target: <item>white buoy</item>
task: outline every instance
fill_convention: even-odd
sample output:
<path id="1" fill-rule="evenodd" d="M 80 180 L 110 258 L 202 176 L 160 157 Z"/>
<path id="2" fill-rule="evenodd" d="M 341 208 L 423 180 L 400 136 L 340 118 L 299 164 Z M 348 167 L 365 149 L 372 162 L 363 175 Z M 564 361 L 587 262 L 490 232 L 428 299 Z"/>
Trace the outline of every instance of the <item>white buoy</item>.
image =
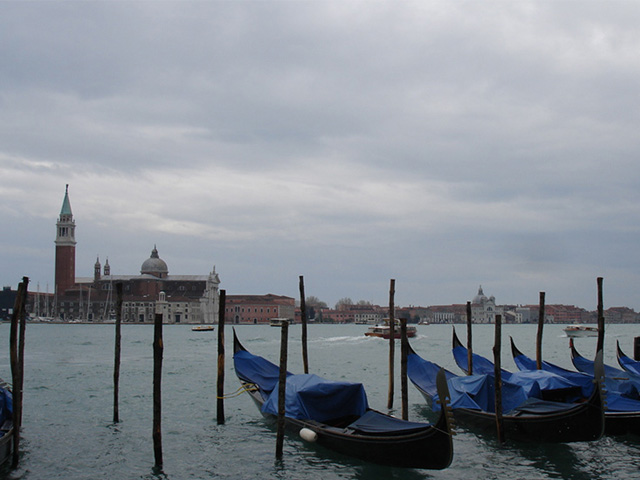
<path id="1" fill-rule="evenodd" d="M 300 437 L 304 440 L 308 442 L 312 443 L 316 442 L 317 438 L 317 433 L 314 431 L 310 429 L 306 428 L 302 428 L 299 433 Z"/>

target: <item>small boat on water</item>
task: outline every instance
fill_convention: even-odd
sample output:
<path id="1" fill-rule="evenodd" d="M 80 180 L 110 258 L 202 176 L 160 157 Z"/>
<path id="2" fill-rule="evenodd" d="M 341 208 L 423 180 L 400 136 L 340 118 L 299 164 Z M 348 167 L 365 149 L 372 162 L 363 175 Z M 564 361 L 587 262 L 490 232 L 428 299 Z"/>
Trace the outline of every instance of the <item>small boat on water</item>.
<path id="1" fill-rule="evenodd" d="M 596 337 L 598 334 L 598 328 L 593 326 L 587 326 L 576 324 L 570 325 L 564 328 L 564 331 L 567 336 L 571 338 L 590 337 Z"/>
<path id="2" fill-rule="evenodd" d="M 13 404 L 12 393 L 8 385 L 0 378 L 0 465 L 7 461 L 12 454 L 13 440 Z"/>
<path id="3" fill-rule="evenodd" d="M 384 324 L 380 324 L 372 326 L 365 332 L 365 336 L 382 338 L 389 339 L 391 334 L 388 319 Z M 413 325 L 407 325 L 407 338 L 413 338 L 417 333 L 417 328 Z M 394 323 L 394 338 L 397 339 L 401 338 L 400 323 L 397 319 Z"/>
<path id="4" fill-rule="evenodd" d="M 295 375 L 287 372 L 285 423 L 288 429 L 296 431 L 306 441 L 316 443 L 326 448 L 359 459 L 388 466 L 428 469 L 444 469 L 450 465 L 453 455 L 452 435 L 450 421 L 449 395 L 443 373 L 438 377 L 438 392 L 444 400 L 442 411 L 436 424 L 406 421 L 369 409 L 365 390 L 361 383 L 334 382 L 323 379 L 315 375 Z M 265 417 L 277 417 L 279 367 L 265 359 L 250 353 L 241 345 L 234 329 L 234 367 L 240 382 Z"/>
<path id="5" fill-rule="evenodd" d="M 214 330 L 214 326 L 212 325 L 195 325 L 190 329 L 193 331 L 212 331 Z"/>
<path id="6" fill-rule="evenodd" d="M 292 323 L 286 318 L 271 318 L 270 321 L 270 326 L 273 327 L 281 327 L 283 323 L 287 322 Z"/>

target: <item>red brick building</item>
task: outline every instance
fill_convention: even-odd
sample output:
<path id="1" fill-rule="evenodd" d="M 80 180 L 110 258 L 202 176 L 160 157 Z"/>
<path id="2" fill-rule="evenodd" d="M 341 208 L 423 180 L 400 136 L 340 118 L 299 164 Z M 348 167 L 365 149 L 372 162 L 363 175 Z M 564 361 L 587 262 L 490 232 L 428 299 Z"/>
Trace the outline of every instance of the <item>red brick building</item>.
<path id="1" fill-rule="evenodd" d="M 225 323 L 240 324 L 269 324 L 271 319 L 276 318 L 283 318 L 288 319 L 293 323 L 295 316 L 295 299 L 291 297 L 282 296 L 270 294 L 264 295 L 227 295 L 225 302 Z"/>

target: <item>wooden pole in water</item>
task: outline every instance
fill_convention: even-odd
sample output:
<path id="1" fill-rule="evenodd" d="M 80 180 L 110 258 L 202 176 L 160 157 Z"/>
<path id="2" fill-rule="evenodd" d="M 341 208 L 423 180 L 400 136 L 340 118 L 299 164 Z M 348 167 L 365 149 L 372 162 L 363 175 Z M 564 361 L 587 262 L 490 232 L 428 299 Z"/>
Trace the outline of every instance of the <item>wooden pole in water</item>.
<path id="1" fill-rule="evenodd" d="M 161 424 L 161 384 L 162 372 L 163 350 L 163 342 L 162 331 L 163 315 L 156 313 L 154 324 L 154 335 L 153 350 L 154 354 L 153 377 L 153 429 L 152 434 L 154 447 L 155 467 L 161 469 L 163 464 Z"/>
<path id="2" fill-rule="evenodd" d="M 119 422 L 119 384 L 121 355 L 121 325 L 122 315 L 123 293 L 123 284 L 119 281 L 116 285 L 116 312 L 115 335 L 114 370 L 113 378 L 114 384 L 114 395 L 113 418 L 114 424 Z"/>
<path id="3" fill-rule="evenodd" d="M 19 373 L 18 370 L 18 332 L 20 303 L 22 296 L 22 291 L 24 287 L 23 283 L 19 283 L 13 311 L 11 319 L 10 332 L 9 338 L 10 342 L 10 361 L 12 377 L 12 385 L 17 385 Z M 18 462 L 19 430 L 17 427 L 17 420 L 14 416 L 13 454 L 13 467 L 15 468 Z M 13 411 L 16 412 L 16 393 L 14 390 L 13 395 Z"/>
<path id="4" fill-rule="evenodd" d="M 25 340 L 26 320 L 27 314 L 26 310 L 28 293 L 29 278 L 24 275 L 23 280 L 24 287 L 22 295 L 21 305 L 19 318 L 20 322 L 18 342 L 19 383 L 17 389 L 14 384 L 14 390 L 19 390 L 19 412 L 16 416 L 18 419 L 18 424 L 21 429 L 23 412 L 24 372 L 24 360 Z"/>
<path id="5" fill-rule="evenodd" d="M 305 298 L 304 279 L 302 275 L 299 278 L 299 286 L 301 302 L 301 311 L 302 333 L 302 353 L 304 373 L 307 374 L 309 373 L 308 355 L 307 344 L 307 322 L 306 305 Z"/>
<path id="6" fill-rule="evenodd" d="M 395 279 L 390 279 L 389 304 L 389 377 L 388 400 L 388 409 L 392 409 L 393 405 L 394 387 L 394 367 L 395 345 L 395 332 L 394 305 L 395 283 Z"/>
<path id="7" fill-rule="evenodd" d="M 225 317 L 226 290 L 220 290 L 219 301 L 218 336 L 218 352 L 217 375 L 217 424 L 221 425 L 225 423 L 224 406 L 224 378 L 225 356 L 225 339 L 224 335 Z"/>
<path id="8" fill-rule="evenodd" d="M 401 415 L 403 420 L 408 420 L 408 392 L 407 369 L 408 346 L 407 333 L 407 318 L 400 318 L 401 338 Z"/>
<path id="9" fill-rule="evenodd" d="M 495 395 L 495 403 L 496 423 L 498 439 L 500 443 L 504 443 L 505 439 L 503 423 L 502 400 L 502 389 L 501 366 L 501 315 L 496 315 L 495 320 L 495 343 L 493 348 L 494 358 Z"/>
<path id="10" fill-rule="evenodd" d="M 597 314 L 598 330 L 597 347 L 596 352 L 603 350 L 604 344 L 605 326 L 605 322 L 603 310 L 603 278 L 598 276 L 597 281 L 598 297 Z"/>
<path id="11" fill-rule="evenodd" d="M 542 344 L 543 330 L 545 314 L 545 292 L 540 292 L 539 297 L 539 314 L 537 334 L 536 343 L 536 368 L 541 371 L 542 368 Z"/>
<path id="12" fill-rule="evenodd" d="M 286 386 L 287 359 L 288 341 L 288 330 L 289 324 L 286 320 L 281 323 L 281 341 L 278 390 L 278 406 L 277 427 L 276 458 L 280 459 L 283 455 L 284 432 L 285 428 Z"/>
<path id="13" fill-rule="evenodd" d="M 467 344 L 468 366 L 467 370 L 469 376 L 473 374 L 473 360 L 472 337 L 472 317 L 471 302 L 467 301 L 466 307 L 467 329 Z"/>
<path id="14" fill-rule="evenodd" d="M 13 390 L 12 389 L 13 401 L 13 446 L 12 465 L 15 469 L 18 465 L 19 457 L 20 434 L 22 414 L 22 397 L 21 378 L 23 374 L 22 369 L 19 350 L 19 328 L 26 298 L 26 293 L 28 286 L 28 278 L 23 276 L 23 282 L 19 283 L 11 321 L 10 336 L 10 362 L 11 366 Z"/>

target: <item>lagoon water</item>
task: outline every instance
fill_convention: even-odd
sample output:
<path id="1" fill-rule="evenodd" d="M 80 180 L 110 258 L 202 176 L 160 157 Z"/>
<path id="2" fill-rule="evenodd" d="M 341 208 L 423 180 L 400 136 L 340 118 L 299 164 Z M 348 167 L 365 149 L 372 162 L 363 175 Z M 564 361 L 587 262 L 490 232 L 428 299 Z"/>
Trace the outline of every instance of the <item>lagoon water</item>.
<path id="1" fill-rule="evenodd" d="M 152 415 L 153 326 L 123 325 L 120 389 L 120 423 L 113 424 L 113 375 L 114 325 L 36 325 L 26 326 L 24 411 L 21 464 L 17 471 L 0 470 L 0 479 L 281 479 L 312 480 L 354 479 L 528 479 L 640 479 L 640 436 L 605 437 L 595 442 L 558 445 L 512 444 L 499 446 L 493 437 L 480 437 L 459 427 L 454 438 L 454 463 L 445 471 L 431 471 L 383 467 L 347 458 L 313 445 L 306 444 L 293 433 L 286 436 L 282 461 L 275 461 L 275 428 L 261 416 L 246 393 L 225 401 L 226 425 L 216 425 L 217 332 L 193 332 L 188 325 L 165 326 L 162 390 L 163 471 L 153 470 Z M 308 330 L 310 371 L 328 378 L 363 382 L 371 407 L 386 410 L 388 382 L 388 341 L 363 336 L 366 325 L 311 325 Z M 411 345 L 421 355 L 459 374 L 451 356 L 451 325 L 421 325 Z M 278 362 L 280 329 L 267 326 L 241 326 L 235 328 L 247 350 Z M 502 366 L 515 371 L 507 339 L 512 336 L 521 350 L 534 358 L 536 325 L 503 325 Z M 546 360 L 571 368 L 567 338 L 559 325 L 546 325 L 542 350 Z M 633 337 L 640 336 L 640 325 L 608 325 L 604 361 L 615 366 L 615 342 L 619 339 L 626 354 L 633 355 Z M 491 358 L 494 333 L 493 325 L 474 326 L 474 351 Z M 409 420 L 428 421 L 434 417 L 415 388 L 409 384 Z M 301 373 L 300 325 L 290 327 L 289 370 Z M 227 326 L 225 392 L 233 392 L 240 386 L 232 367 L 232 332 Z M 11 379 L 8 349 L 9 325 L 1 324 L 0 377 Z M 586 338 L 575 341 L 583 356 L 593 356 L 596 339 Z M 400 379 L 396 376 L 396 397 L 394 414 L 400 415 Z M 465 342 L 466 326 L 456 326 L 459 337 Z"/>

